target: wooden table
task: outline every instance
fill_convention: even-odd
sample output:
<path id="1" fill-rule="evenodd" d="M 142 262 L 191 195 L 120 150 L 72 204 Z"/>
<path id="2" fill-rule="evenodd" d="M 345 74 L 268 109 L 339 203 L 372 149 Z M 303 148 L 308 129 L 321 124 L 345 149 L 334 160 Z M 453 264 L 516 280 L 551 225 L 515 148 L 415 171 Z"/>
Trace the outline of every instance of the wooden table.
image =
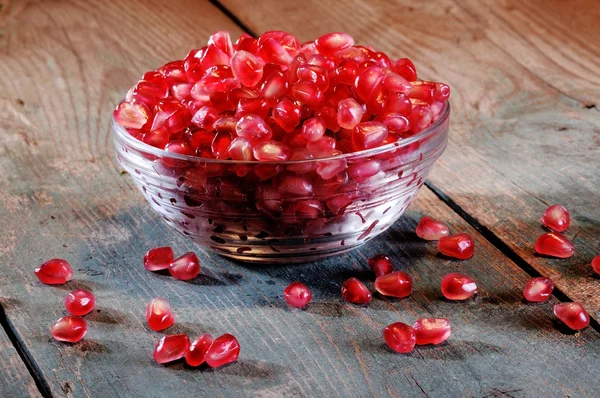
<path id="1" fill-rule="evenodd" d="M 2 305 L 0 339 L 0 397 L 38 396 L 73 397 L 145 396 L 269 397 L 280 396 L 576 397 L 600 395 L 599 281 L 589 263 L 600 251 L 600 46 L 598 31 L 600 8 L 595 1 L 519 0 L 360 1 L 287 0 L 157 1 L 0 0 L 0 301 Z M 238 35 L 285 28 L 306 41 L 328 31 L 347 31 L 359 42 L 414 60 L 422 77 L 448 82 L 452 88 L 452 117 L 450 145 L 410 209 L 388 232 L 354 252 L 316 263 L 287 267 L 245 266 L 204 251 L 170 231 L 150 209 L 115 161 L 109 124 L 111 110 L 142 72 L 184 56 L 189 49 L 202 46 L 212 32 L 224 29 Z M 150 355 L 161 334 L 149 331 L 144 318 L 145 304 L 156 295 L 169 298 L 178 322 L 169 332 L 236 334 L 243 349 L 238 363 L 217 370 L 189 369 L 181 364 L 158 366 Z M 352 274 L 370 280 L 366 260 L 380 251 L 389 254 L 397 265 L 414 276 L 416 288 L 406 300 L 375 299 L 366 309 L 341 302 L 339 283 Z M 409 355 L 395 355 L 385 348 L 380 334 L 386 324 L 430 316 L 446 316 L 454 322 L 452 338 L 440 347 L 419 347 Z M 63 314 L 64 295 L 74 288 L 89 288 L 96 295 L 97 309 L 87 317 L 91 328 L 83 342 L 71 345 L 52 341 L 48 327 Z M 566 205 L 574 220 L 566 235 L 576 244 L 576 255 L 565 261 L 535 256 L 532 244 L 543 231 L 538 220 L 546 207 L 554 202 Z M 469 232 L 476 238 L 477 254 L 465 262 L 439 258 L 435 245 L 418 240 L 414 233 L 416 222 L 425 214 L 444 220 L 455 230 Z M 178 253 L 196 249 L 202 261 L 202 275 L 188 284 L 143 270 L 141 259 L 147 248 L 170 244 Z M 465 272 L 477 280 L 480 290 L 476 299 L 462 303 L 443 301 L 438 287 L 442 276 L 451 271 Z M 584 303 L 592 316 L 592 326 L 578 333 L 564 333 L 551 313 L 555 303 L 574 300 Z M 75 266 L 75 280 L 61 287 L 42 286 L 33 276 L 34 267 L 51 257 L 64 257 Z M 533 306 L 522 302 L 522 287 L 534 275 L 550 276 L 558 288 L 550 302 Z M 315 299 L 307 311 L 290 311 L 281 299 L 284 286 L 298 278 L 309 283 Z"/>

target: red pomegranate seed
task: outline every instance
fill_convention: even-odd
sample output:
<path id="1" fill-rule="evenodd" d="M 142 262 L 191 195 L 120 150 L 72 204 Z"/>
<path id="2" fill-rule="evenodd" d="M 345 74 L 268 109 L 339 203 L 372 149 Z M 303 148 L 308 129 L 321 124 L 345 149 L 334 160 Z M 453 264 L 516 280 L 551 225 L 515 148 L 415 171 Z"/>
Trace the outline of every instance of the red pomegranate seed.
<path id="1" fill-rule="evenodd" d="M 420 80 L 416 81 L 411 81 L 410 84 L 411 86 L 408 91 L 408 94 L 410 98 L 418 99 L 426 102 L 430 102 L 434 96 L 436 87 L 435 84 L 436 83 Z"/>
<path id="2" fill-rule="evenodd" d="M 195 339 L 191 344 L 189 349 L 185 355 L 186 363 L 190 366 L 196 367 L 200 365 L 205 362 L 205 357 L 209 349 L 213 342 L 213 337 L 209 334 L 203 334 Z"/>
<path id="3" fill-rule="evenodd" d="M 338 103 L 337 118 L 337 122 L 340 127 L 348 129 L 354 129 L 360 122 L 364 114 L 364 110 L 362 106 L 353 98 L 347 98 L 342 100 Z"/>
<path id="4" fill-rule="evenodd" d="M 412 89 L 412 84 L 403 77 L 395 73 L 391 72 L 385 75 L 383 82 L 383 84 L 390 92 L 407 93 Z"/>
<path id="5" fill-rule="evenodd" d="M 155 298 L 146 306 L 146 319 L 150 328 L 155 331 L 160 331 L 166 329 L 174 324 L 174 317 L 169 303 L 165 299 L 159 298 Z"/>
<path id="6" fill-rule="evenodd" d="M 190 348 L 190 341 L 188 336 L 184 334 L 178 334 L 176 335 L 169 335 L 162 337 L 155 347 L 153 355 L 155 361 L 160 364 L 171 362 L 183 358 Z"/>
<path id="7" fill-rule="evenodd" d="M 363 162 L 351 165 L 348 168 L 348 174 L 354 181 L 359 182 L 363 181 L 373 176 L 378 174 L 381 170 L 381 163 L 377 160 L 368 160 Z"/>
<path id="8" fill-rule="evenodd" d="M 383 123 L 387 127 L 390 134 L 400 135 L 405 132 L 409 129 L 409 124 L 408 119 L 404 116 L 398 113 L 383 113 L 378 116 L 375 120 Z"/>
<path id="9" fill-rule="evenodd" d="M 232 362 L 236 361 L 239 356 L 240 350 L 240 346 L 238 341 L 232 334 L 223 334 L 214 340 L 207 352 L 205 356 L 205 360 L 208 365 L 213 368 L 220 367 Z"/>
<path id="10" fill-rule="evenodd" d="M 168 152 L 180 155 L 191 156 L 195 154 L 195 152 L 191 146 L 186 142 L 182 140 L 173 140 L 166 145 L 164 149 Z M 162 163 L 170 167 L 183 167 L 187 166 L 186 160 L 179 160 L 165 156 L 161 158 Z"/>
<path id="11" fill-rule="evenodd" d="M 536 277 L 530 279 L 527 283 L 524 289 L 523 294 L 527 301 L 538 303 L 547 301 L 550 297 L 552 293 L 554 288 L 554 284 L 550 278 L 542 277 Z"/>
<path id="12" fill-rule="evenodd" d="M 547 227 L 557 232 L 563 232 L 569 228 L 570 222 L 570 215 L 568 211 L 564 206 L 560 205 L 552 205 L 546 209 L 542 217 L 542 223 Z"/>
<path id="13" fill-rule="evenodd" d="M 262 95 L 265 99 L 272 100 L 276 100 L 285 95 L 288 91 L 289 84 L 282 71 L 274 71 L 268 76 L 262 84 L 260 91 Z"/>
<path id="14" fill-rule="evenodd" d="M 58 259 L 51 259 L 44 263 L 34 270 L 34 272 L 39 281 L 45 284 L 54 285 L 60 285 L 72 280 L 73 274 L 72 268 L 66 260 Z"/>
<path id="15" fill-rule="evenodd" d="M 352 134 L 352 142 L 357 149 L 360 150 L 373 148 L 382 145 L 388 134 L 388 129 L 383 123 L 372 121 L 360 123 L 356 126 Z"/>
<path id="16" fill-rule="evenodd" d="M 228 151 L 230 158 L 234 160 L 253 161 L 253 152 L 251 143 L 248 139 L 241 137 L 237 137 L 232 141 Z"/>
<path id="17" fill-rule="evenodd" d="M 341 294 L 344 300 L 351 303 L 356 304 L 365 304 L 369 303 L 372 299 L 372 294 L 364 284 L 355 277 L 345 280 L 341 288 Z"/>
<path id="18" fill-rule="evenodd" d="M 332 55 L 337 52 L 348 48 L 354 45 L 354 41 L 352 37 L 346 33 L 334 32 L 323 35 L 314 41 L 318 51 L 322 54 L 327 55 Z"/>
<path id="19" fill-rule="evenodd" d="M 306 149 L 316 158 L 323 158 L 332 156 L 336 147 L 336 140 L 332 137 L 325 136 L 316 141 L 310 142 L 306 145 Z"/>
<path id="20" fill-rule="evenodd" d="M 263 161 L 284 161 L 289 159 L 291 152 L 290 148 L 286 145 L 280 142 L 272 140 L 264 141 L 256 145 L 253 149 L 253 153 L 256 160 Z"/>
<path id="21" fill-rule="evenodd" d="M 371 270 L 372 270 L 376 277 L 379 277 L 393 272 L 393 265 L 391 260 L 387 255 L 381 254 L 373 257 L 368 260 L 368 264 Z"/>
<path id="22" fill-rule="evenodd" d="M 147 270 L 152 271 L 156 271 L 170 268 L 169 265 L 173 260 L 175 256 L 171 247 L 160 247 L 158 248 L 154 248 L 149 250 L 144 257 L 144 266 Z"/>
<path id="23" fill-rule="evenodd" d="M 383 79 L 384 75 L 382 69 L 377 66 L 370 66 L 361 72 L 355 81 L 354 86 L 354 91 L 359 98 L 364 102 L 368 102 L 373 92 L 374 92 L 378 85 L 382 84 Z"/>
<path id="24" fill-rule="evenodd" d="M 293 84 L 291 88 L 291 95 L 297 100 L 313 109 L 317 108 L 324 100 L 324 95 L 317 85 L 318 84 L 308 81 L 300 81 L 300 82 Z"/>
<path id="25" fill-rule="evenodd" d="M 235 128 L 236 133 L 239 137 L 243 137 L 254 143 L 271 139 L 272 135 L 272 130 L 264 120 L 260 116 L 250 114 L 241 117 L 238 121 Z"/>
<path id="26" fill-rule="evenodd" d="M 293 282 L 285 288 L 284 293 L 284 297 L 286 301 L 290 306 L 299 308 L 303 308 L 308 305 L 312 298 L 312 294 L 309 288 L 305 285 L 300 282 Z"/>
<path id="27" fill-rule="evenodd" d="M 600 274 L 600 255 L 595 257 L 594 257 L 591 262 L 591 265 L 594 271 L 598 274 Z"/>
<path id="28" fill-rule="evenodd" d="M 146 105 L 142 103 L 137 103 L 121 102 L 113 113 L 114 120 L 120 125 L 126 128 L 141 129 L 148 121 L 152 113 Z"/>
<path id="29" fill-rule="evenodd" d="M 85 335 L 87 331 L 87 323 L 85 319 L 77 316 L 65 316 L 61 318 L 52 326 L 51 331 L 53 338 L 59 341 L 75 343 L 81 340 Z"/>
<path id="30" fill-rule="evenodd" d="M 317 165 L 316 172 L 320 175 L 323 180 L 327 180 L 332 178 L 345 170 L 347 165 L 346 160 L 342 158 L 343 159 L 326 160 L 318 162 Z"/>
<path id="31" fill-rule="evenodd" d="M 432 117 L 432 113 L 430 107 L 427 103 L 423 102 L 424 103 L 414 101 L 412 109 L 410 114 L 408 117 L 412 132 L 418 132 L 426 128 L 431 123 Z"/>
<path id="32" fill-rule="evenodd" d="M 326 128 L 325 120 L 320 117 L 313 117 L 305 121 L 302 126 L 301 133 L 306 140 L 310 142 L 319 141 L 324 135 Z"/>
<path id="33" fill-rule="evenodd" d="M 402 93 L 395 92 L 387 95 L 383 105 L 382 113 L 387 113 L 398 114 L 406 116 L 410 115 L 412 108 L 412 104 L 410 100 L 406 95 Z"/>
<path id="34" fill-rule="evenodd" d="M 208 106 L 202 106 L 194 115 L 191 120 L 192 123 L 200 128 L 207 130 L 213 130 L 213 124 L 219 117 L 218 111 L 214 107 Z"/>
<path id="35" fill-rule="evenodd" d="M 432 344 L 436 345 L 441 343 L 448 339 L 451 333 L 451 324 L 449 319 L 445 318 L 424 318 L 419 320 L 412 326 L 415 332 L 417 345 L 423 345 Z"/>
<path id="36" fill-rule="evenodd" d="M 428 240 L 438 240 L 441 238 L 449 235 L 449 230 L 448 226 L 444 223 L 440 221 L 427 216 L 423 216 L 420 221 L 416 229 L 417 236 L 423 239 Z"/>
<path id="37" fill-rule="evenodd" d="M 241 50 L 236 51 L 231 59 L 231 66 L 234 76 L 239 80 L 241 84 L 247 87 L 253 87 L 263 78 L 263 68 L 264 64 L 261 58 L 257 57 L 247 51 Z"/>
<path id="38" fill-rule="evenodd" d="M 92 311 L 95 305 L 95 299 L 94 295 L 90 292 L 86 290 L 82 289 L 78 289 L 73 291 L 68 294 L 65 300 L 65 307 L 72 315 L 81 316 L 85 315 Z"/>
<path id="39" fill-rule="evenodd" d="M 403 58 L 397 60 L 394 64 L 392 70 L 396 73 L 400 75 L 409 81 L 415 81 L 417 78 L 417 74 L 416 69 L 413 63 L 407 58 Z"/>
<path id="40" fill-rule="evenodd" d="M 268 39 L 261 43 L 259 39 L 259 51 L 260 55 L 265 62 L 270 63 L 274 63 L 280 65 L 288 65 L 292 62 L 293 58 L 285 49 L 282 45 L 272 38 L 268 38 Z"/>
<path id="41" fill-rule="evenodd" d="M 300 116 L 301 108 L 297 105 L 287 98 L 283 98 L 277 103 L 273 109 L 272 114 L 273 120 L 287 132 L 289 133 L 293 131 L 299 125 L 300 121 Z"/>
<path id="42" fill-rule="evenodd" d="M 267 118 L 270 108 L 268 103 L 265 99 L 258 97 L 254 98 L 241 98 L 238 103 L 236 110 L 235 117 L 241 117 L 245 115 L 254 114 L 259 116 L 264 119 Z"/>
<path id="43" fill-rule="evenodd" d="M 554 306 L 554 313 L 557 318 L 570 328 L 574 330 L 579 330 L 583 329 L 589 325 L 590 321 L 589 315 L 582 304 L 578 302 L 572 302 L 570 303 L 564 303 L 558 304 Z"/>
<path id="44" fill-rule="evenodd" d="M 188 252 L 173 261 L 169 266 L 169 271 L 172 276 L 180 280 L 189 280 L 195 278 L 199 274 L 200 270 L 200 264 L 198 258 L 194 252 Z"/>
<path id="45" fill-rule="evenodd" d="M 451 273 L 444 276 L 441 285 L 441 290 L 444 296 L 445 297 L 450 300 L 465 300 L 471 297 L 477 293 L 477 285 L 469 276 L 458 273 Z"/>
<path id="46" fill-rule="evenodd" d="M 229 32 L 225 31 L 218 31 L 211 36 L 208 41 L 208 45 L 214 45 L 227 55 L 232 56 L 233 54 L 233 47 Z"/>
<path id="47" fill-rule="evenodd" d="M 375 281 L 375 289 L 382 295 L 391 297 L 400 298 L 408 297 L 411 293 L 412 289 L 413 279 L 410 275 L 402 271 L 395 271 L 390 273 L 377 277 Z"/>
<path id="48" fill-rule="evenodd" d="M 407 353 L 412 351 L 416 343 L 416 335 L 414 329 L 408 325 L 400 322 L 396 322 L 385 327 L 383 334 L 384 340 L 389 348 L 398 353 Z"/>
<path id="49" fill-rule="evenodd" d="M 438 243 L 438 248 L 441 253 L 449 257 L 460 259 L 467 259 L 473 256 L 474 253 L 475 243 L 471 235 L 464 233 L 459 233 L 454 235 L 440 237 Z"/>
<path id="50" fill-rule="evenodd" d="M 538 254 L 552 257 L 563 258 L 568 258 L 574 255 L 575 249 L 573 243 L 560 233 L 549 232 L 542 235 L 536 240 L 535 249 Z"/>

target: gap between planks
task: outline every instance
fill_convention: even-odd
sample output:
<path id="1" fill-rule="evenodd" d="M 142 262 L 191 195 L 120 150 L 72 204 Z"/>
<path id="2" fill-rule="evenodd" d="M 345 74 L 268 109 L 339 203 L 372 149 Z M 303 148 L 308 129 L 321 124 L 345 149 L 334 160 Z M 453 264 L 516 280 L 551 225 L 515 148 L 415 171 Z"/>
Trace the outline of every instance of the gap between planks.
<path id="1" fill-rule="evenodd" d="M 467 212 L 453 200 L 432 183 L 428 180 L 423 184 L 431 191 L 444 203 L 453 211 L 479 232 L 483 237 L 527 274 L 533 277 L 538 277 L 543 276 L 524 259 L 506 244 L 500 237 L 493 233 L 490 229 L 483 225 L 474 217 Z M 253 37 L 259 36 L 252 30 L 231 11 L 217 0 L 209 0 L 211 3 L 241 29 Z M 552 294 L 561 302 L 571 302 L 573 301 L 566 293 L 555 287 Z M 600 323 L 594 318 L 590 316 L 590 326 L 596 331 L 600 333 Z M 586 105 L 587 109 L 596 108 L 595 104 Z"/>

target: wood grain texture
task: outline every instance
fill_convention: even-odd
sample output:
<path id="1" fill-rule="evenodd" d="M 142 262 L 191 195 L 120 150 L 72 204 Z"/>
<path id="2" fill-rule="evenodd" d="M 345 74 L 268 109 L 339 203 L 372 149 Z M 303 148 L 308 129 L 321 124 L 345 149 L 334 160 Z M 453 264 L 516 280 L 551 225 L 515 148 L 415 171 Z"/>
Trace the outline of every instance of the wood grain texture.
<path id="1" fill-rule="evenodd" d="M 34 381 L 4 330 L 0 329 L 0 367 L 3 371 L 0 371 L 0 397 L 42 397 Z"/>
<path id="2" fill-rule="evenodd" d="M 109 123 L 112 108 L 140 73 L 182 55 L 203 43 L 211 32 L 228 28 L 236 37 L 241 31 L 208 3 L 182 0 L 169 2 L 131 1 L 118 2 L 22 1 L 2 9 L 0 48 L 0 201 L 4 207 L 0 215 L 0 294 L 5 311 L 45 376 L 54 396 L 205 396 L 209 397 L 346 396 L 594 396 L 600 388 L 596 370 L 600 365 L 600 336 L 592 328 L 576 334 L 563 334 L 553 322 L 552 301 L 541 305 L 524 305 L 520 293 L 528 276 L 478 234 L 428 190 L 423 190 L 408 212 L 389 232 L 351 253 L 317 263 L 286 267 L 262 267 L 242 265 L 203 251 L 168 229 L 146 204 L 127 175 L 120 175 L 114 159 Z M 150 353 L 162 334 L 148 330 L 144 317 L 145 304 L 156 295 L 169 299 L 177 321 L 168 333 L 234 333 L 242 345 L 240 361 L 220 370 L 189 369 L 182 365 L 160 366 L 154 363 Z M 404 300 L 375 299 L 366 309 L 341 302 L 339 291 L 342 280 L 353 275 L 369 281 L 366 259 L 382 250 L 391 256 L 399 268 L 415 276 L 414 295 Z M 409 355 L 395 355 L 382 346 L 381 329 L 393 321 L 411 322 L 422 316 L 446 316 L 452 320 L 455 330 L 449 342 L 439 347 L 421 347 Z M 435 245 L 418 240 L 413 231 L 422 213 L 446 220 L 453 230 L 473 233 L 478 247 L 476 257 L 459 263 L 438 257 Z M 65 294 L 74 288 L 87 288 L 96 294 L 97 309 L 87 317 L 90 328 L 84 341 L 71 345 L 52 341 L 48 328 L 62 314 Z M 141 262 L 146 249 L 160 245 L 172 245 L 177 253 L 196 249 L 202 262 L 202 275 L 187 284 L 164 275 L 145 272 Z M 438 286 L 444 274 L 456 270 L 470 274 L 479 283 L 480 293 L 474 301 L 453 304 L 442 299 Z M 44 286 L 37 282 L 32 272 L 36 265 L 51 257 L 62 257 L 74 264 L 75 280 L 61 287 Z M 313 288 L 314 301 L 307 311 L 290 311 L 281 297 L 285 285 L 299 279 Z"/>
<path id="3" fill-rule="evenodd" d="M 445 0 L 426 2 L 375 0 L 318 1 L 266 0 L 251 6 L 243 0 L 222 0 L 222 4 L 258 35 L 266 30 L 283 29 L 293 32 L 302 40 L 311 40 L 328 31 L 347 31 L 361 44 L 371 45 L 396 57 L 409 56 L 415 63 L 421 77 L 447 82 L 452 88 L 452 115 L 450 141 L 447 151 L 430 177 L 431 184 L 451 201 L 502 240 L 514 252 L 542 274 L 552 278 L 555 284 L 572 299 L 583 302 L 596 318 L 600 317 L 600 287 L 590 265 L 591 259 L 600 253 L 600 118 L 600 44 L 597 31 L 600 9 L 594 0 L 571 2 L 558 0 L 544 1 Z M 576 255 L 568 260 L 556 260 L 534 255 L 534 241 L 544 232 L 539 221 L 546 207 L 556 203 L 565 205 L 571 211 L 572 227 L 565 233 L 576 245 Z"/>

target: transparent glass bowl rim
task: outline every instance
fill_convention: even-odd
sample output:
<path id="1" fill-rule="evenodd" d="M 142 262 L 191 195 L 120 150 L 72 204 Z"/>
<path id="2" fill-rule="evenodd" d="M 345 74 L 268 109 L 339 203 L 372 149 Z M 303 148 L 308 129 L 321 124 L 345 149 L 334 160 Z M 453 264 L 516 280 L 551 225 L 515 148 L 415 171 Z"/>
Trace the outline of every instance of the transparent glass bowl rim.
<path id="1" fill-rule="evenodd" d="M 129 134 L 126 129 L 117 123 L 112 116 L 112 126 L 115 136 L 134 149 L 160 157 L 182 160 L 194 163 L 240 164 L 290 165 L 314 162 L 332 161 L 344 159 L 351 159 L 367 157 L 387 152 L 387 151 L 401 148 L 423 139 L 429 136 L 432 136 L 439 132 L 439 127 L 449 118 L 450 110 L 450 105 L 448 101 L 445 101 L 440 118 L 427 128 L 412 136 L 383 146 L 324 158 L 319 158 L 299 160 L 273 161 L 262 161 L 254 160 L 250 161 L 238 160 L 227 160 L 208 158 L 204 158 L 193 155 L 188 155 L 178 154 L 154 147 L 139 140 Z"/>

